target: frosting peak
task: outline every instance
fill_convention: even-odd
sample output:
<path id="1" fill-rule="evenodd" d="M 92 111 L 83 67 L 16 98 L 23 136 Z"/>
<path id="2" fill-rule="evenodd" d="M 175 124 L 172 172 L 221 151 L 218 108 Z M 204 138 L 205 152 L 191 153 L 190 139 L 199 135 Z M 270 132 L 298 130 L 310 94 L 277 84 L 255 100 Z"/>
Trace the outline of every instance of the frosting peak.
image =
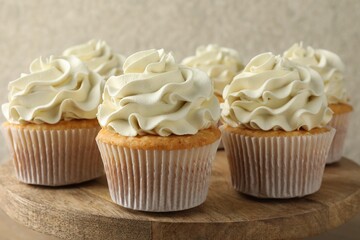
<path id="1" fill-rule="evenodd" d="M 302 43 L 297 43 L 284 52 L 283 56 L 295 62 L 308 66 L 319 73 L 323 79 L 324 83 L 324 90 L 328 100 L 329 104 L 346 103 L 348 102 L 348 98 L 345 87 L 344 78 L 344 71 L 345 67 L 339 56 L 334 53 L 327 50 L 321 49 L 314 49 L 309 46 L 304 48 Z"/>
<path id="2" fill-rule="evenodd" d="M 2 110 L 7 120 L 13 123 L 26 123 L 26 122 L 55 124 L 61 120 L 80 119 L 92 119 L 96 118 L 96 110 L 101 101 L 101 97 L 104 81 L 102 77 L 95 73 L 90 71 L 78 58 L 72 56 L 68 57 L 58 57 L 60 58 L 51 57 L 45 61 L 40 58 L 34 60 L 30 66 L 30 74 L 21 74 L 21 77 L 9 83 L 8 88 L 9 88 L 8 103 L 2 105 Z"/>
<path id="3" fill-rule="evenodd" d="M 73 55 L 81 59 L 87 66 L 91 70 L 98 73 L 106 78 L 106 79 L 110 77 L 122 74 L 122 65 L 125 58 L 121 55 L 113 53 L 111 48 L 107 44 L 105 41 L 99 40 L 91 40 L 86 43 L 74 46 L 67 49 L 63 53 L 64 56 L 68 56 Z"/>
<path id="4" fill-rule="evenodd" d="M 331 119 L 332 113 L 330 109 L 327 105 L 327 101 L 323 91 L 323 85 L 322 80 L 319 74 L 307 67 L 299 65 L 287 59 L 268 53 L 263 53 L 253 58 L 246 66 L 243 72 L 234 77 L 233 81 L 224 89 L 223 97 L 225 101 L 222 106 L 222 117 L 223 121 L 233 127 L 244 126 L 251 129 L 272 130 L 276 130 L 281 129 L 287 131 L 294 131 L 302 128 L 310 131 L 312 128 L 325 126 Z"/>
<path id="5" fill-rule="evenodd" d="M 160 73 L 179 69 L 175 62 L 175 60 L 171 53 L 165 54 L 163 49 L 158 50 L 152 49 L 153 50 L 141 51 L 136 53 L 127 58 L 123 66 L 125 74 L 130 73 Z"/>
<path id="6" fill-rule="evenodd" d="M 230 83 L 234 76 L 242 70 L 243 66 L 240 59 L 239 55 L 237 51 L 233 49 L 221 47 L 217 45 L 211 44 L 210 45 L 197 47 L 196 54 L 197 55 L 186 58 L 181 63 L 190 67 L 194 67 L 204 71 L 208 74 L 214 85 L 214 90 L 216 94 L 221 95 L 225 86 Z"/>
<path id="7" fill-rule="evenodd" d="M 220 115 L 219 103 L 213 93 L 212 87 L 206 74 L 198 70 L 183 66 L 177 65 L 171 53 L 165 53 L 164 50 L 152 50 L 138 52 L 127 58 L 124 64 L 124 74 L 120 76 L 110 78 L 106 83 L 103 98 L 103 103 L 99 106 L 98 117 L 101 126 L 109 128 L 123 136 L 132 136 L 150 134 L 154 134 L 162 136 L 174 135 L 196 134 L 199 130 L 204 129 L 216 124 L 219 119 Z"/>

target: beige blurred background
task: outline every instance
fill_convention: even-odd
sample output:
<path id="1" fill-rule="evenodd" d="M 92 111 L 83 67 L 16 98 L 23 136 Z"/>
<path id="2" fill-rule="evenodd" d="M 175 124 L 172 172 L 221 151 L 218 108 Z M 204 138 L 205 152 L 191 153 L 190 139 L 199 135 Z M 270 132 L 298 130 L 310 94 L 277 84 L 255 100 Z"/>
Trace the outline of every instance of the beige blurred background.
<path id="1" fill-rule="evenodd" d="M 7 96 L 7 83 L 19 77 L 20 73 L 27 72 L 29 65 L 35 57 L 60 54 L 67 47 L 87 41 L 93 38 L 104 39 L 117 52 L 128 55 L 138 50 L 153 48 L 162 48 L 173 51 L 177 60 L 194 53 L 196 47 L 201 44 L 214 43 L 238 49 L 245 63 L 254 55 L 266 51 L 280 53 L 295 42 L 301 41 L 312 46 L 331 50 L 339 54 L 347 66 L 346 81 L 352 103 L 355 107 L 345 152 L 346 156 L 360 163 L 360 110 L 360 95 L 357 88 L 360 71 L 359 45 L 360 37 L 360 4 L 360 0 L 300 0 L 296 1 L 278 0 L 263 0 L 249 1 L 231 0 L 225 1 L 221 0 L 215 1 L 154 0 L 148 1 L 143 0 L 123 1 L 110 0 L 106 1 L 96 0 L 0 0 L 0 82 L 0 103 L 6 102 Z M 1 136 L 0 148 L 1 160 L 6 159 L 7 151 Z M 4 120 L 2 114 L 0 120 Z"/>
<path id="2" fill-rule="evenodd" d="M 135 51 L 152 48 L 162 48 L 173 51 L 176 58 L 180 61 L 183 57 L 193 54 L 197 45 L 215 43 L 237 49 L 242 56 L 245 63 L 256 54 L 266 51 L 271 51 L 279 54 L 295 42 L 300 41 L 317 48 L 329 49 L 339 54 L 347 66 L 346 81 L 351 101 L 355 108 L 344 155 L 360 163 L 360 95 L 358 91 L 360 71 L 359 45 L 360 39 L 360 0 L 354 0 L 271 0 L 242 1 L 238 0 L 199 1 L 171 0 L 131 0 L 127 1 L 106 0 L 0 0 L 0 103 L 6 102 L 7 96 L 7 83 L 19 77 L 20 73 L 27 72 L 29 65 L 35 57 L 60 54 L 67 47 L 87 41 L 92 38 L 103 39 L 116 51 L 127 56 Z M 360 222 L 358 218 L 339 229 L 315 239 L 356 239 L 359 233 L 358 227 Z M 28 234 L 35 234 L 20 228 L 7 220 L 0 234 L 4 239 L 21 239 Z M 2 137 L 0 137 L 0 161 L 7 159 L 8 153 Z M 47 237 L 41 238 L 38 234 L 34 239 L 50 239 Z M 2 114 L 0 120 L 4 121 Z"/>

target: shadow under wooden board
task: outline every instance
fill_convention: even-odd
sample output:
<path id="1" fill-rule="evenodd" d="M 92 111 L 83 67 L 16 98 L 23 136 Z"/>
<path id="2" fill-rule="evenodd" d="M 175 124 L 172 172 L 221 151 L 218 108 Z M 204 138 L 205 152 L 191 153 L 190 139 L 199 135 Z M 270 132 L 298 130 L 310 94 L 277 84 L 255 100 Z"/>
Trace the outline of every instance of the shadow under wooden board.
<path id="1" fill-rule="evenodd" d="M 20 183 L 16 180 L 11 161 L 0 166 L 0 207 L 12 218 L 28 227 L 40 232 L 66 239 L 259 239 L 263 238 L 270 239 L 302 238 L 321 233 L 338 226 L 344 223 L 360 211 L 360 166 L 345 158 L 338 163 L 326 167 L 323 183 L 319 192 L 303 198 L 283 200 L 262 200 L 240 194 L 233 190 L 229 184 L 229 177 L 228 166 L 224 152 L 218 152 L 214 162 L 208 198 L 205 203 L 196 208 L 179 212 L 167 213 L 150 213 L 134 211 L 123 208 L 113 203 L 110 198 L 105 177 L 86 183 L 67 187 L 55 188 L 32 186 Z"/>

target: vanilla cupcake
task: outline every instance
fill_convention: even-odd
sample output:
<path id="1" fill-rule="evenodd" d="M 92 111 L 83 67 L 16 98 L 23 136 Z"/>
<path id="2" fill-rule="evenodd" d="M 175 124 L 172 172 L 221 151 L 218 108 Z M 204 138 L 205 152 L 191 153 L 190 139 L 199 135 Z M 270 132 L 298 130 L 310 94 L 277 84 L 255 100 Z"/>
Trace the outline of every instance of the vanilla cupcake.
<path id="1" fill-rule="evenodd" d="M 214 87 L 214 91 L 220 102 L 223 102 L 222 95 L 225 86 L 231 82 L 234 76 L 240 72 L 243 68 L 243 65 L 240 59 L 239 55 L 237 51 L 233 49 L 221 47 L 217 45 L 212 44 L 205 46 L 201 46 L 197 48 L 195 56 L 187 57 L 181 63 L 187 66 L 197 68 L 207 73 L 213 83 Z"/>
<path id="2" fill-rule="evenodd" d="M 57 186 L 79 183 L 96 178 L 104 174 L 100 154 L 96 145 L 95 138 L 100 128 L 96 118 L 97 107 L 100 103 L 104 80 L 101 76 L 89 70 L 77 57 L 51 57 L 44 62 L 41 58 L 34 60 L 31 64 L 29 74 L 22 74 L 21 77 L 9 83 L 8 103 L 2 104 L 2 111 L 7 120 L 3 125 L 3 132 L 6 138 L 14 163 L 16 175 L 19 181 L 30 184 Z"/>
<path id="3" fill-rule="evenodd" d="M 352 106 L 349 104 L 349 100 L 346 91 L 344 80 L 344 65 L 339 56 L 332 52 L 322 49 L 314 49 L 309 46 L 305 49 L 301 43 L 299 44 L 295 44 L 284 53 L 284 57 L 285 57 L 295 62 L 308 66 L 318 72 L 321 76 L 324 82 L 324 90 L 330 107 L 334 113 L 333 119 L 330 121 L 329 126 L 336 128 L 336 133 L 328 156 L 327 163 L 333 163 L 338 161 L 342 158 L 344 146 L 350 118 L 350 114 L 353 110 Z"/>
<path id="4" fill-rule="evenodd" d="M 112 76 L 117 76 L 122 74 L 122 66 L 125 59 L 123 55 L 113 53 L 112 49 L 107 44 L 105 41 L 99 40 L 91 40 L 86 43 L 74 46 L 67 49 L 63 52 L 63 56 L 69 56 L 73 55 L 77 57 L 83 61 L 87 66 L 91 70 L 101 75 L 106 79 Z"/>
<path id="5" fill-rule="evenodd" d="M 263 53 L 253 58 L 246 66 L 242 73 L 236 76 L 230 84 L 225 88 L 223 96 L 225 101 L 222 107 L 222 119 L 224 123 L 222 131 L 222 138 L 228 158 L 230 168 L 232 185 L 237 191 L 254 196 L 264 198 L 286 198 L 299 197 L 313 193 L 319 190 L 321 183 L 327 155 L 335 130 L 326 126 L 331 119 L 332 112 L 328 106 L 321 77 L 318 73 L 305 66 L 299 65 L 279 56 L 275 56 L 271 53 Z"/>
<path id="6" fill-rule="evenodd" d="M 97 141 L 103 161 L 108 182 L 111 197 L 114 202 L 124 207 L 138 210 L 159 212 L 183 210 L 197 206 L 204 202 L 207 195 L 211 170 L 211 162 L 215 156 L 220 137 L 220 131 L 215 126 L 220 117 L 219 103 L 213 93 L 213 89 L 206 74 L 201 71 L 176 64 L 172 55 L 161 50 L 149 50 L 136 53 L 127 58 L 124 64 L 124 74 L 117 77 L 111 77 L 106 83 L 103 96 L 103 103 L 99 106 L 98 119 L 102 129 L 97 137 Z"/>

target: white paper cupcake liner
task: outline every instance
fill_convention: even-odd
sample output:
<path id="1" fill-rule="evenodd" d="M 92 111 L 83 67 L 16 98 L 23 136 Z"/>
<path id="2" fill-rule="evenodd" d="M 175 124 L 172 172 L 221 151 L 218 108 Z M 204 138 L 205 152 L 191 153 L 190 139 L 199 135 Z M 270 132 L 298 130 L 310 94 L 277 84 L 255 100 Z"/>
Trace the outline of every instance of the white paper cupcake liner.
<path id="1" fill-rule="evenodd" d="M 221 139 L 218 147 L 218 150 L 224 150 L 224 146 L 222 141 Z M 221 121 L 219 120 L 218 124 L 217 125 L 219 128 L 223 125 Z"/>
<path id="2" fill-rule="evenodd" d="M 202 147 L 185 150 L 149 150 L 131 149 L 102 142 L 97 139 L 103 162 L 109 187 L 111 197 L 114 202 L 124 207 L 137 210 L 157 212 L 177 211 L 192 208 L 197 206 L 204 202 L 207 196 L 211 171 L 211 163 L 215 156 L 219 140 L 211 144 Z"/>
<path id="3" fill-rule="evenodd" d="M 3 130 L 14 163 L 16 176 L 19 181 L 29 184 L 52 186 L 60 186 L 78 183 L 94 179 L 104 174 L 104 171 L 99 151 L 96 144 L 95 138 L 101 127 L 91 128 L 60 130 L 40 130 L 11 127 L 4 127 Z"/>
<path id="4" fill-rule="evenodd" d="M 222 136 L 230 167 L 232 185 L 237 191 L 260 198 L 286 198 L 299 197 L 313 193 L 319 190 L 321 183 L 327 156 L 331 142 L 335 133 L 335 129 L 332 129 L 325 133 L 301 136 L 277 137 L 253 137 L 222 131 Z"/>
<path id="5" fill-rule="evenodd" d="M 327 160 L 327 164 L 330 164 L 338 161 L 342 158 L 344 150 L 344 145 L 350 120 L 351 112 L 347 112 L 349 113 L 335 114 L 334 114 L 332 119 L 329 123 L 328 125 L 336 129 L 336 132 L 331 146 L 330 149 Z"/>

